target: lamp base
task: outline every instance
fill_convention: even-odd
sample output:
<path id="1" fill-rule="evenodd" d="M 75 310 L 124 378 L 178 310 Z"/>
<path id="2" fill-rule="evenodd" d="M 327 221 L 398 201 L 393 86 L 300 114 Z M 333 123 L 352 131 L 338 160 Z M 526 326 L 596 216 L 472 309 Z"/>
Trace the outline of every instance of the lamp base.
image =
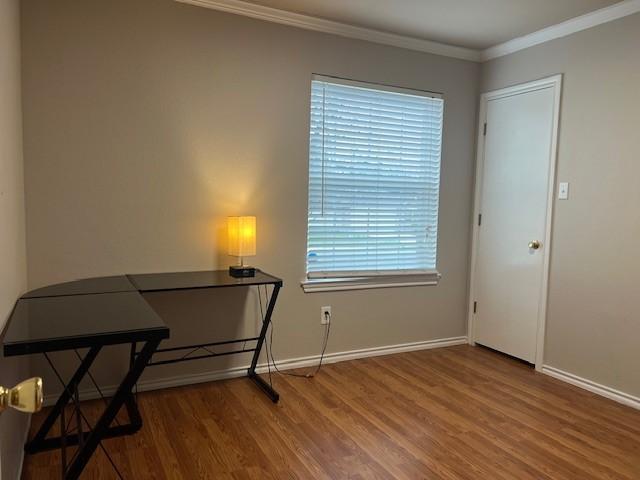
<path id="1" fill-rule="evenodd" d="M 229 266 L 229 273 L 232 277 L 239 278 L 250 277 L 254 277 L 256 269 L 250 266 Z"/>

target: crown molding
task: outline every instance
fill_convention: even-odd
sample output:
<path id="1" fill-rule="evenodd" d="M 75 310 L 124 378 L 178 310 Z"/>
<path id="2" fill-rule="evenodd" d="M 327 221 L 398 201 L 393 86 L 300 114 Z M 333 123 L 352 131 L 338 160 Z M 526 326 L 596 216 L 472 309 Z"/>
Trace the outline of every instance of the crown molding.
<path id="1" fill-rule="evenodd" d="M 258 19 L 319 32 L 323 32 L 356 39 L 439 55 L 477 62 L 481 61 L 481 51 L 460 47 L 427 40 L 370 29 L 327 20 L 254 4 L 240 0 L 174 0 L 178 2 L 245 16 Z"/>
<path id="2" fill-rule="evenodd" d="M 519 37 L 481 51 L 480 61 L 486 61 L 503 56 L 537 45 L 566 36 L 640 12 L 640 0 L 625 0 L 621 2 L 574 18 L 566 21 L 543 29 L 524 36 Z"/>
<path id="3" fill-rule="evenodd" d="M 482 50 L 477 50 L 406 36 L 351 25 L 255 4 L 241 0 L 174 0 L 180 3 L 193 5 L 318 32 L 326 33 L 439 55 L 477 62 L 484 62 L 603 24 L 640 12 L 640 0 L 626 0 L 563 22 Z"/>

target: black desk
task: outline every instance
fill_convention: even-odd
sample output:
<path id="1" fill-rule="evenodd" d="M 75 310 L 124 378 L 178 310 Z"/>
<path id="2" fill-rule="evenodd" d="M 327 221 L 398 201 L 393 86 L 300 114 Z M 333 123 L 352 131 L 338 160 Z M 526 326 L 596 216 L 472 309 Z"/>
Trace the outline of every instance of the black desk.
<path id="1" fill-rule="evenodd" d="M 64 390 L 37 433 L 24 447 L 28 454 L 61 447 L 63 459 L 63 479 L 77 479 L 102 439 L 134 433 L 142 427 L 142 421 L 133 393 L 134 387 L 145 367 L 253 351 L 253 358 L 247 374 L 275 403 L 279 398 L 278 394 L 256 374 L 255 369 L 262 349 L 282 280 L 259 271 L 251 278 L 233 278 L 225 271 L 203 271 L 113 276 L 81 280 L 49 286 L 28 292 L 18 300 L 8 321 L 3 341 L 5 357 L 38 353 L 43 354 L 64 386 Z M 159 349 L 161 340 L 169 338 L 169 329 L 140 294 L 148 292 L 255 286 L 273 285 L 272 291 L 259 335 L 255 337 Z M 89 370 L 104 345 L 131 344 L 129 369 L 95 425 L 87 432 L 83 432 L 83 421 L 88 424 L 80 410 L 78 388 L 80 381 L 89 374 Z M 47 352 L 90 348 L 69 382 L 65 384 L 49 357 Z M 66 429 L 70 423 L 65 418 L 65 408 L 71 400 L 75 404 L 76 432 L 70 435 Z M 189 354 L 173 359 L 153 361 L 154 353 L 178 352 L 189 349 Z M 130 423 L 111 425 L 123 405 L 128 413 Z M 235 350 L 215 353 L 209 347 L 240 344 L 244 347 Z M 61 436 L 47 437 L 58 419 L 61 425 Z M 78 445 L 76 452 L 67 463 L 66 450 L 67 445 Z M 246 348 L 246 342 L 255 342 L 255 348 Z M 207 353 L 202 355 L 191 355 L 199 350 Z"/>
<path id="2" fill-rule="evenodd" d="M 233 277 L 226 271 L 207 271 L 128 275 L 128 280 L 142 293 L 153 292 L 191 290 L 213 288 L 248 287 L 253 286 L 272 285 L 273 289 L 269 300 L 259 336 L 247 338 L 241 338 L 224 341 L 157 349 L 156 353 L 178 352 L 187 350 L 189 354 L 180 356 L 174 359 L 151 361 L 148 366 L 154 366 L 249 352 L 254 352 L 248 375 L 265 393 L 275 404 L 279 399 L 278 393 L 258 376 L 255 371 L 259 357 L 268 329 L 279 291 L 283 283 L 281 279 L 257 270 L 254 277 L 237 278 Z M 244 345 L 255 342 L 255 348 L 248 348 L 244 347 L 229 351 L 217 353 L 211 352 L 208 347 L 218 347 L 228 345 Z M 198 355 L 192 355 L 200 351 L 206 353 Z"/>

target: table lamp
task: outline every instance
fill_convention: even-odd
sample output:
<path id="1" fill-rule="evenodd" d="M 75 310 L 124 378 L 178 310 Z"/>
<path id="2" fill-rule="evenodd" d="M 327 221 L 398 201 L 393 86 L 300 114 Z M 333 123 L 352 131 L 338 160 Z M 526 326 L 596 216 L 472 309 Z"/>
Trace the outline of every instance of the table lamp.
<path id="1" fill-rule="evenodd" d="M 228 254 L 239 258 L 239 265 L 229 267 L 229 274 L 234 277 L 251 277 L 255 276 L 255 268 L 253 267 L 244 265 L 244 257 L 249 256 L 254 256 L 256 253 L 256 216 L 230 216 L 228 219 Z"/>

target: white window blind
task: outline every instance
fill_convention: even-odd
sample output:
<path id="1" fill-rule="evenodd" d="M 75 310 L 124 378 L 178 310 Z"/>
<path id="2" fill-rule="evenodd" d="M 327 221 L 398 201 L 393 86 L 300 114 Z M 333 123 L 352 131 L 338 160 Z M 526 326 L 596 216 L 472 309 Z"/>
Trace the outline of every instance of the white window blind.
<path id="1" fill-rule="evenodd" d="M 308 278 L 330 278 L 429 273 L 436 269 L 439 186 L 443 116 L 443 100 L 440 95 L 317 76 L 312 79 L 311 101 L 307 272 Z"/>

